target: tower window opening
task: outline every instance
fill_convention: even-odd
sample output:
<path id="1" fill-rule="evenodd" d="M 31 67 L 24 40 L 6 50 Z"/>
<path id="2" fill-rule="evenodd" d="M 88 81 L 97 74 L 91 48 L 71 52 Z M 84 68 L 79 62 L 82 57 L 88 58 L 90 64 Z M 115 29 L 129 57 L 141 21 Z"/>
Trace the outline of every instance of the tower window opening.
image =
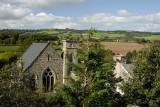
<path id="1" fill-rule="evenodd" d="M 71 53 L 68 57 L 68 61 L 71 62 L 73 62 L 73 55 Z M 68 71 L 67 75 L 70 75 L 72 70 L 72 67 L 68 67 Z"/>

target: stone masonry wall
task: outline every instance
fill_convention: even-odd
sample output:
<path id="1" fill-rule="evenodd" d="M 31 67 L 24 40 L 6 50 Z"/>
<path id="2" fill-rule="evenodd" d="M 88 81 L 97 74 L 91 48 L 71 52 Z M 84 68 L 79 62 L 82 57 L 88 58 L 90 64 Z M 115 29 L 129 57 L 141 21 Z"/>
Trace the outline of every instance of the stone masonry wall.
<path id="1" fill-rule="evenodd" d="M 54 77 L 54 83 L 62 83 L 63 79 L 63 62 L 61 57 L 60 56 L 53 48 L 49 43 L 36 59 L 33 63 L 27 70 L 28 71 L 34 74 L 35 76 L 36 84 L 36 88 L 37 86 L 38 90 L 42 90 L 43 84 L 43 75 L 44 71 L 48 68 L 50 68 L 51 71 Z"/>

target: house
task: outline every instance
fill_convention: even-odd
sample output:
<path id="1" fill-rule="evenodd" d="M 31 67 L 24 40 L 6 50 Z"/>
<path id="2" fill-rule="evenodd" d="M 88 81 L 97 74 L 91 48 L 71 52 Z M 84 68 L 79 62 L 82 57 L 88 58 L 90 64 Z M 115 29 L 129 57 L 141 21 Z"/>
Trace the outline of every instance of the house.
<path id="1" fill-rule="evenodd" d="M 133 73 L 133 69 L 132 71 L 133 65 L 132 63 L 127 63 L 127 62 L 124 56 L 122 55 L 116 55 L 115 54 L 114 59 L 116 63 L 114 73 L 115 73 L 115 77 L 117 78 L 121 77 L 123 80 L 124 81 L 128 81 L 129 79 L 133 79 L 132 75 Z M 116 91 L 122 94 L 124 93 L 122 91 L 119 87 L 119 85 L 122 83 L 120 82 L 116 84 L 118 85 L 117 86 Z"/>
<path id="2" fill-rule="evenodd" d="M 38 91 L 39 89 L 39 91 L 43 89 L 45 92 L 49 92 L 53 90 L 53 85 L 57 83 L 60 83 L 67 84 L 67 82 L 65 78 L 66 76 L 71 75 L 71 68 L 68 67 L 68 62 L 71 62 L 76 63 L 77 61 L 77 55 L 76 42 L 72 40 L 63 40 L 63 48 L 62 53 L 63 53 L 62 57 L 55 51 L 50 43 L 33 43 L 27 50 L 23 55 L 21 59 L 23 62 L 23 70 L 24 72 L 28 72 L 32 74 L 35 80 L 35 84 Z"/>

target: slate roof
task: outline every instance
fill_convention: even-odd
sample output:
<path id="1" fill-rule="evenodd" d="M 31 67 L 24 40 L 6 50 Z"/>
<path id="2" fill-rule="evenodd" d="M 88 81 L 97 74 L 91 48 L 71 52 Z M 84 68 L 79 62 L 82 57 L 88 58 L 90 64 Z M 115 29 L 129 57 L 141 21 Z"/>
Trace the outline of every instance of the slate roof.
<path id="1" fill-rule="evenodd" d="M 23 55 L 22 58 L 23 63 L 24 61 L 23 70 L 24 72 L 33 62 L 40 54 L 45 48 L 48 44 L 49 43 L 33 43 L 27 50 Z"/>
<path id="2" fill-rule="evenodd" d="M 122 66 L 129 72 L 127 73 L 132 73 L 133 72 L 132 69 L 133 65 L 131 64 L 122 64 Z"/>
<path id="3" fill-rule="evenodd" d="M 128 73 L 131 78 L 132 78 L 133 69 L 132 71 L 133 64 L 122 64 L 122 65 L 127 73 Z"/>

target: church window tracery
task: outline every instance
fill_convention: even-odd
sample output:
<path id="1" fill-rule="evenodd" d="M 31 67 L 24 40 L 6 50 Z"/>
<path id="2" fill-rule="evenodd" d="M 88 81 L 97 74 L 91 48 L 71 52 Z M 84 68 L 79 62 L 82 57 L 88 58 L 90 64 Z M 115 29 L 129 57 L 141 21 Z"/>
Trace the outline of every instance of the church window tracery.
<path id="1" fill-rule="evenodd" d="M 46 69 L 43 75 L 43 83 L 44 91 L 47 92 L 51 92 L 53 89 L 54 81 L 54 77 L 50 69 L 48 67 L 47 71 Z"/>

